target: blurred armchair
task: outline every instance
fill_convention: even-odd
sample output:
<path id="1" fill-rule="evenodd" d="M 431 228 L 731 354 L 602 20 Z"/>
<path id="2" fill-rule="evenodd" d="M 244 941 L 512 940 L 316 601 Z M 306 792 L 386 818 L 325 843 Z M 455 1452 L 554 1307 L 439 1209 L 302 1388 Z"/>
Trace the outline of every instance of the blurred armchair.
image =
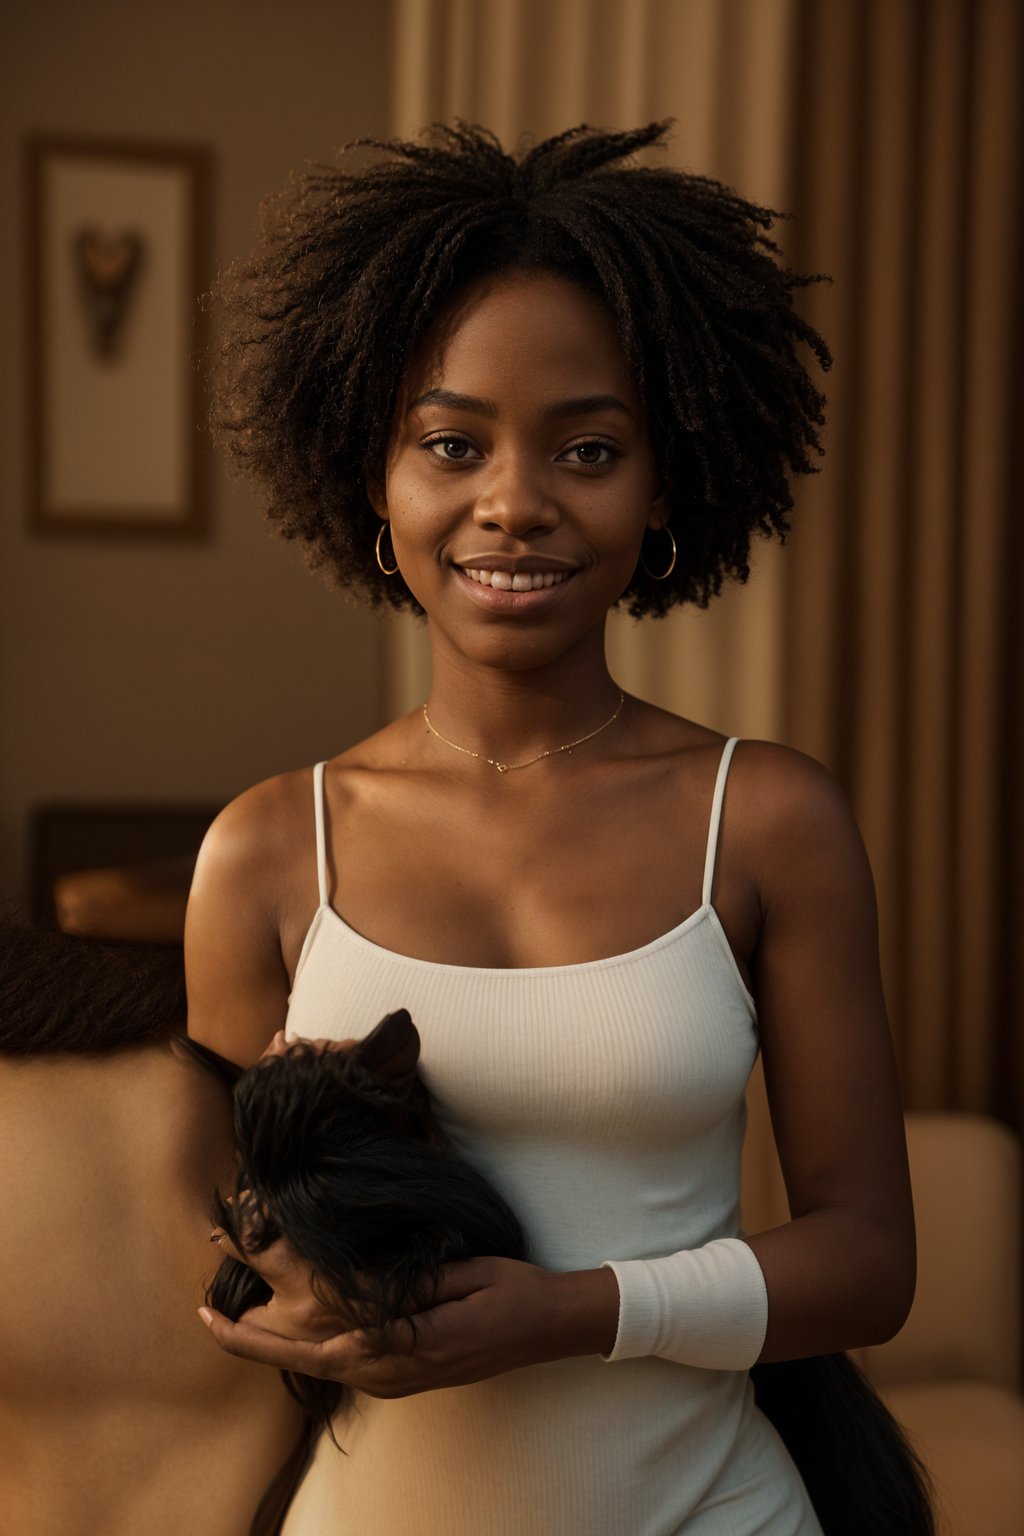
<path id="1" fill-rule="evenodd" d="M 53 901 L 57 926 L 65 932 L 91 938 L 112 941 L 179 944 L 183 941 L 185 910 L 196 856 L 191 855 L 130 866 L 82 870 L 58 876 L 54 882 Z"/>
<path id="2" fill-rule="evenodd" d="M 32 880 L 32 910 L 35 921 L 78 935 L 108 941 L 182 943 L 185 908 L 198 849 L 219 807 L 179 804 L 124 804 L 120 803 L 40 805 L 33 813 L 30 832 Z"/>
<path id="3" fill-rule="evenodd" d="M 1017 1536 L 1024 1527 L 1024 1397 L 1021 1392 L 1022 1238 L 1021 1146 L 1015 1135 L 993 1120 L 974 1114 L 921 1113 L 907 1115 L 907 1134 L 918 1227 L 919 1272 L 917 1296 L 904 1329 L 887 1344 L 860 1351 L 860 1361 L 915 1444 L 932 1475 L 948 1536 Z"/>
<path id="4" fill-rule="evenodd" d="M 902 1331 L 886 1344 L 853 1352 L 913 1441 L 934 1480 L 941 1536 L 1018 1536 L 1024 1528 L 1024 1397 L 1021 1392 L 1022 1262 L 1022 1162 L 1020 1141 L 1007 1128 L 984 1116 L 962 1113 L 909 1113 L 906 1125 L 918 1234 L 918 1287 L 912 1311 Z M 788 1205 L 773 1145 L 762 1081 L 755 1079 L 749 1097 L 749 1132 L 744 1154 L 744 1225 L 747 1231 L 763 1230 L 788 1219 Z"/>

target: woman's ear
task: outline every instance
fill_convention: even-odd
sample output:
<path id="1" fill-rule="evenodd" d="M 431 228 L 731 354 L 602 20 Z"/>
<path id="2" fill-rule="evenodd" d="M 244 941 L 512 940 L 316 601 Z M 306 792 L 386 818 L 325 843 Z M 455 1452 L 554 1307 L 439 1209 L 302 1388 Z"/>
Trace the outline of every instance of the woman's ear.
<path id="1" fill-rule="evenodd" d="M 647 528 L 653 531 L 659 530 L 667 526 L 671 512 L 670 499 L 671 493 L 668 481 L 660 477 L 654 498 L 651 504 L 646 524 Z"/>
<path id="2" fill-rule="evenodd" d="M 386 465 L 378 464 L 373 465 L 365 464 L 363 468 L 363 484 L 366 498 L 375 516 L 386 522 L 389 516 L 386 489 Z"/>

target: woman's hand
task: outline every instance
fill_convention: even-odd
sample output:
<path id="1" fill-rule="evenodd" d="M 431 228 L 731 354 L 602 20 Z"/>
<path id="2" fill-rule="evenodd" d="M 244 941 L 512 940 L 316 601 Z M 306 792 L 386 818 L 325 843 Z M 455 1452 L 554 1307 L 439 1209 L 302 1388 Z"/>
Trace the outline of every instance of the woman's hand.
<path id="1" fill-rule="evenodd" d="M 282 1243 L 248 1259 L 276 1290 L 273 1300 L 234 1323 L 204 1307 L 199 1312 L 220 1346 L 231 1354 L 285 1370 L 339 1382 L 374 1397 L 391 1398 L 483 1380 L 510 1370 L 559 1358 L 603 1352 L 613 1347 L 618 1313 L 618 1286 L 610 1269 L 560 1274 L 514 1260 L 486 1256 L 448 1265 L 443 1272 L 437 1299 L 430 1309 L 378 1331 L 348 1326 L 321 1306 L 309 1290 L 309 1269 Z"/>
<path id="2" fill-rule="evenodd" d="M 338 1040 L 321 1038 L 287 1037 L 285 1029 L 278 1030 L 260 1056 L 260 1060 L 270 1057 L 284 1056 L 295 1046 L 300 1044 L 320 1055 L 330 1052 L 345 1052 L 361 1043 L 355 1037 Z"/>
<path id="3" fill-rule="evenodd" d="M 358 1325 L 359 1319 L 337 1307 L 332 1307 L 323 1301 L 324 1287 L 314 1288 L 312 1267 L 296 1251 L 284 1236 L 258 1252 L 241 1252 L 224 1232 L 215 1230 L 212 1240 L 217 1241 L 223 1252 L 255 1271 L 271 1287 L 273 1294 L 267 1303 L 251 1308 L 243 1314 L 245 1326 L 271 1337 L 309 1342 L 328 1339 L 347 1329 Z M 199 1310 L 205 1321 L 214 1316 L 228 1329 L 238 1326 L 206 1307 Z"/>

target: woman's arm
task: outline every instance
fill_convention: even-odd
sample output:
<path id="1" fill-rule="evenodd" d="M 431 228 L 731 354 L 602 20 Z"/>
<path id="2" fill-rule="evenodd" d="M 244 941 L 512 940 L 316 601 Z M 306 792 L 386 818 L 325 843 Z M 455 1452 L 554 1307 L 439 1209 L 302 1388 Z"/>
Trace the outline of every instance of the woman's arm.
<path id="1" fill-rule="evenodd" d="M 757 871 L 763 906 L 762 932 L 753 961 L 766 1082 L 776 1140 L 793 1220 L 748 1240 L 765 1276 L 769 1299 L 767 1332 L 761 1360 L 785 1359 L 881 1342 L 898 1330 L 910 1309 L 915 1283 L 914 1223 L 899 1086 L 881 984 L 874 888 L 864 848 L 846 801 L 826 771 L 800 755 L 758 746 L 748 764 L 736 800 L 754 800 L 754 784 L 764 785 L 766 822 Z"/>
<path id="2" fill-rule="evenodd" d="M 824 769 L 798 753 L 755 742 L 740 749 L 730 778 L 717 881 L 734 921 L 744 908 L 735 898 L 744 888 L 757 939 L 750 958 L 771 1111 L 793 1220 L 746 1240 L 720 1239 L 694 1251 L 613 1265 L 620 1282 L 620 1315 L 613 1360 L 650 1354 L 692 1365 L 733 1369 L 764 1361 L 829 1353 L 889 1338 L 901 1325 L 912 1301 L 915 1265 L 913 1219 L 899 1091 L 880 983 L 874 893 L 863 846 L 844 799 Z"/>
<path id="3" fill-rule="evenodd" d="M 294 794 L 289 777 L 259 785 L 232 802 L 211 825 L 200 851 L 186 913 L 185 950 L 189 1034 L 243 1067 L 255 1061 L 284 1022 L 290 982 L 282 954 L 281 923 L 296 856 Z M 308 839 L 298 838 L 299 845 L 312 838 L 312 802 L 309 794 Z M 309 910 L 315 906 L 315 866 L 314 862 Z"/>

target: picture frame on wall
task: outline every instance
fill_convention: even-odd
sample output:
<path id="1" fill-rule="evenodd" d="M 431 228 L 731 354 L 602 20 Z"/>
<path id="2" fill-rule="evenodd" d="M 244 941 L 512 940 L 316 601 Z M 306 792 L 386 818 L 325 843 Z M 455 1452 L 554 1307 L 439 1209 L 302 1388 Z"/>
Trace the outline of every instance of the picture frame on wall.
<path id="1" fill-rule="evenodd" d="M 190 145 L 35 136 L 25 143 L 25 202 L 27 307 L 28 496 L 31 526 L 41 534 L 199 537 L 207 525 L 202 387 L 203 317 L 200 298 L 210 279 L 212 155 L 204 148 Z"/>

